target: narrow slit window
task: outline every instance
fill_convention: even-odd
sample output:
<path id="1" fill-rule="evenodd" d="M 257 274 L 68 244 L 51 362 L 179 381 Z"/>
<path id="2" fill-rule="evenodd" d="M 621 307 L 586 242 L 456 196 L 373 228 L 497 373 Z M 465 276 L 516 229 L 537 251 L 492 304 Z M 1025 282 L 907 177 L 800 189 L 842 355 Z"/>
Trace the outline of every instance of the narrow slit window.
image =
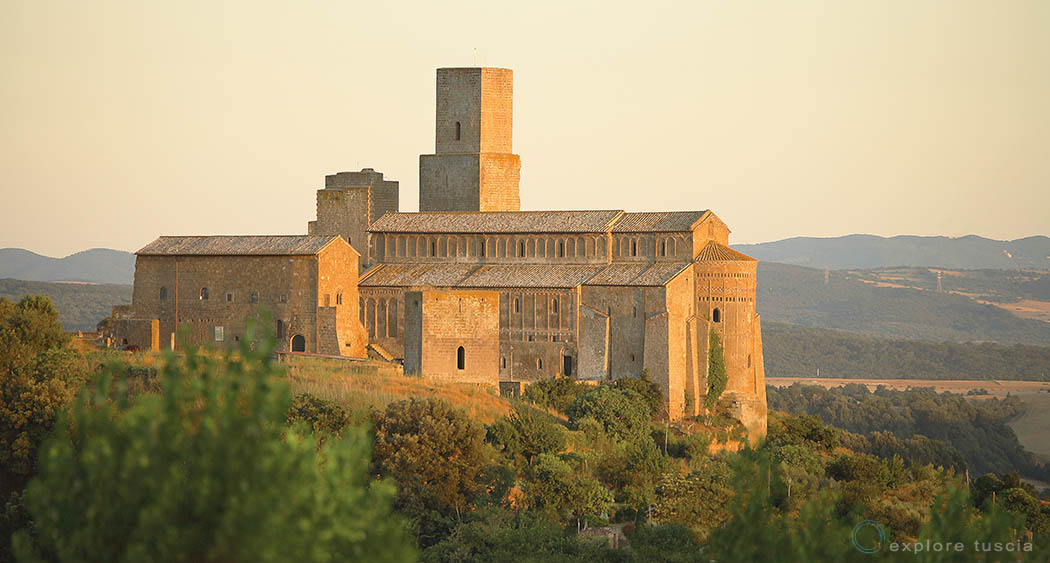
<path id="1" fill-rule="evenodd" d="M 161 287 L 160 290 L 160 300 L 166 300 L 168 292 L 166 287 Z"/>
<path id="2" fill-rule="evenodd" d="M 200 300 L 208 300 L 209 298 L 209 290 L 207 287 L 203 287 L 200 291 Z"/>
<path id="3" fill-rule="evenodd" d="M 457 369 L 461 370 L 465 369 L 465 350 L 463 346 L 459 346 L 457 350 Z"/>
<path id="4" fill-rule="evenodd" d="M 457 121 L 456 123 L 455 121 L 455 129 L 454 133 L 455 137 L 455 140 L 461 140 L 461 122 Z"/>

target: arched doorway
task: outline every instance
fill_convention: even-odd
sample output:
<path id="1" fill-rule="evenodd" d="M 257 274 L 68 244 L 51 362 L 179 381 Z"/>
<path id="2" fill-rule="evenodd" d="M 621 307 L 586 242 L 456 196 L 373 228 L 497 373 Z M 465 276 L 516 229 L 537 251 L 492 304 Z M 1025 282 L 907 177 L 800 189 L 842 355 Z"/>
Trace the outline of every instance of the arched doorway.
<path id="1" fill-rule="evenodd" d="M 301 335 L 294 335 L 291 341 L 291 352 L 305 352 L 305 338 Z"/>

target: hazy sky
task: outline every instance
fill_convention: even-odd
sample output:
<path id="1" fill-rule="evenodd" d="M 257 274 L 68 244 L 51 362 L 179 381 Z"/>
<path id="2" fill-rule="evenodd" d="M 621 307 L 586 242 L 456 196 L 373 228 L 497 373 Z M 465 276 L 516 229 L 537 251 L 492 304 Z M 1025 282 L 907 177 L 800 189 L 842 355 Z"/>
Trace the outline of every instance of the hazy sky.
<path id="1" fill-rule="evenodd" d="M 326 173 L 372 167 L 401 182 L 401 210 L 417 209 L 418 155 L 434 150 L 434 84 L 436 67 L 484 65 L 515 69 L 514 149 L 522 157 L 521 198 L 523 209 L 712 209 L 733 228 L 733 242 L 756 242 L 796 236 L 833 236 L 851 233 L 981 235 L 1000 239 L 1050 233 L 1050 1 L 1017 1 L 637 2 L 374 2 L 69 2 L 0 0 L 0 247 L 14 246 L 58 256 L 96 246 L 135 250 L 162 234 L 304 233 Z"/>

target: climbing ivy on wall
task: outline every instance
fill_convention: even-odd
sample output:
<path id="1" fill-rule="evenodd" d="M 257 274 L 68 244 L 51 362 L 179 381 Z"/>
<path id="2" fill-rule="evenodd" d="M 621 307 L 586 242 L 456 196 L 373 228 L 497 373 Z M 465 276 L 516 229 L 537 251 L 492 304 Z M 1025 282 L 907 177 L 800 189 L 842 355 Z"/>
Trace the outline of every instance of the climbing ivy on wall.
<path id="1" fill-rule="evenodd" d="M 711 409 L 717 402 L 726 387 L 728 378 L 727 375 L 724 354 L 724 350 L 721 338 L 714 330 L 710 331 L 708 362 L 709 362 L 708 373 L 708 387 L 705 402 L 706 409 Z"/>

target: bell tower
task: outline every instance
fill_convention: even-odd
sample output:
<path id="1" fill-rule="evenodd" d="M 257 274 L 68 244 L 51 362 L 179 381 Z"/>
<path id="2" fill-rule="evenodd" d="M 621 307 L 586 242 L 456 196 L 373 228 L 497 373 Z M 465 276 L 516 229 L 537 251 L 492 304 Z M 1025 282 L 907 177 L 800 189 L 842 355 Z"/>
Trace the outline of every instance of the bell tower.
<path id="1" fill-rule="evenodd" d="M 519 185 L 520 171 L 520 157 L 512 153 L 512 122 L 513 74 L 511 69 L 487 68 L 443 68 L 437 70 L 436 101 L 435 154 L 420 155 L 420 211 L 520 211 Z"/>

